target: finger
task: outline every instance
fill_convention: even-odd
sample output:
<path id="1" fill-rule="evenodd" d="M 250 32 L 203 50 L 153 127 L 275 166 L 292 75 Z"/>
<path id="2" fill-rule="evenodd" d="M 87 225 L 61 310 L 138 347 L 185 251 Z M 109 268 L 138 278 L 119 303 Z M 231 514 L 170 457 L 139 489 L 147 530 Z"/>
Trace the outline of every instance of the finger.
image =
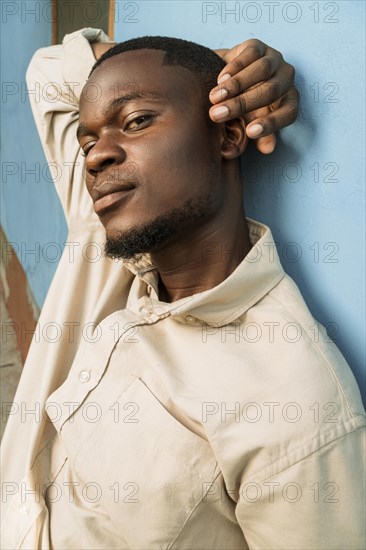
<path id="1" fill-rule="evenodd" d="M 257 40 L 249 40 L 231 49 L 225 56 L 228 61 L 228 63 L 218 76 L 218 82 L 220 82 L 222 76 L 228 73 L 232 76 L 236 74 L 263 56 L 268 48 L 267 45 Z"/>
<path id="2" fill-rule="evenodd" d="M 241 106 L 245 105 L 245 109 L 247 112 L 255 110 L 265 106 L 271 106 L 275 105 L 277 101 L 281 99 L 286 93 L 294 88 L 294 76 L 295 72 L 293 66 L 288 64 L 280 66 L 275 76 L 266 82 L 261 83 L 257 86 L 250 89 L 243 93 L 243 97 L 241 100 Z"/>
<path id="3" fill-rule="evenodd" d="M 255 120 L 260 118 L 264 118 L 271 113 L 273 109 L 272 110 L 270 106 L 267 106 L 262 108 L 251 111 L 245 114 L 243 118 L 244 118 L 245 123 L 247 127 L 248 126 Z"/>
<path id="4" fill-rule="evenodd" d="M 277 101 L 281 99 L 287 92 L 293 88 L 293 71 L 289 68 L 281 66 L 275 76 L 268 81 L 260 84 L 259 85 L 244 92 L 240 104 L 244 108 L 246 112 L 249 112 L 266 106 L 275 105 Z"/>
<path id="5" fill-rule="evenodd" d="M 274 104 L 278 100 L 289 90 L 295 89 L 292 84 L 292 80 L 294 72 L 291 65 L 281 66 L 274 77 L 268 81 L 248 90 L 242 94 L 220 103 L 210 109 L 210 115 L 213 120 L 219 122 L 239 117 L 243 117 L 246 113 L 260 108 Z"/>
<path id="6" fill-rule="evenodd" d="M 269 136 L 265 136 L 265 137 L 254 140 L 255 145 L 258 151 L 262 153 L 263 154 L 269 154 L 273 152 L 276 146 L 276 138 L 275 134 L 270 134 Z"/>
<path id="7" fill-rule="evenodd" d="M 230 62 L 239 55 L 245 50 L 249 48 L 253 48 L 257 52 L 259 57 L 263 55 L 266 50 L 270 47 L 260 40 L 255 38 L 252 38 L 245 41 L 234 46 L 226 51 L 224 55 L 224 60 L 228 63 Z"/>
<path id="8" fill-rule="evenodd" d="M 251 112 L 269 105 L 271 103 L 267 99 L 263 102 L 263 97 L 256 97 L 261 93 L 257 91 L 259 87 L 256 87 L 253 94 L 248 97 L 249 91 L 238 95 L 228 100 L 219 103 L 210 108 L 209 113 L 212 120 L 216 122 L 222 122 L 236 118 L 244 118 Z"/>
<path id="9" fill-rule="evenodd" d="M 248 67 L 244 69 L 234 76 L 224 81 L 212 90 L 209 97 L 211 102 L 215 104 L 227 99 L 234 97 L 244 92 L 253 86 L 270 79 L 278 69 L 281 62 L 279 57 L 265 56 L 254 62 Z"/>
<path id="10" fill-rule="evenodd" d="M 280 106 L 274 111 L 267 111 L 267 114 L 260 113 L 262 116 L 255 118 L 247 125 L 246 130 L 247 135 L 252 139 L 256 139 L 265 137 L 275 133 L 281 129 L 293 123 L 296 119 L 298 112 L 299 105 L 298 92 L 294 86 L 284 97 Z"/>
<path id="11" fill-rule="evenodd" d="M 265 107 L 246 114 L 244 118 L 246 126 L 246 131 L 247 135 L 250 139 L 254 141 L 256 148 L 263 154 L 268 154 L 272 153 L 276 146 L 276 137 L 274 133 L 268 135 L 263 137 L 257 137 L 263 135 L 264 130 L 262 125 L 261 120 L 265 119 L 271 112 L 271 107 Z"/>

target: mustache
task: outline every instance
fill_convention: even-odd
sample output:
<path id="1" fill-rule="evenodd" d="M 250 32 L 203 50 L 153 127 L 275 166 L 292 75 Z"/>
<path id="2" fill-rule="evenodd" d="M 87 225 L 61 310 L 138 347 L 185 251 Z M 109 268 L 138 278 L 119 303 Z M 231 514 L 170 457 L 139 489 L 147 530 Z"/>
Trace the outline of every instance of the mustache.
<path id="1" fill-rule="evenodd" d="M 107 181 L 111 183 L 129 182 L 132 181 L 138 182 L 138 166 L 134 163 L 130 162 L 122 165 L 123 166 L 112 167 L 108 170 L 104 170 L 98 173 L 95 179 L 94 184 L 95 187 L 102 185 Z"/>
<path id="2" fill-rule="evenodd" d="M 136 168 L 133 164 L 133 170 L 130 167 L 114 169 L 104 173 L 97 174 L 90 193 L 94 202 L 99 199 L 109 194 L 122 191 L 128 191 L 137 187 L 140 183 L 137 174 Z"/>

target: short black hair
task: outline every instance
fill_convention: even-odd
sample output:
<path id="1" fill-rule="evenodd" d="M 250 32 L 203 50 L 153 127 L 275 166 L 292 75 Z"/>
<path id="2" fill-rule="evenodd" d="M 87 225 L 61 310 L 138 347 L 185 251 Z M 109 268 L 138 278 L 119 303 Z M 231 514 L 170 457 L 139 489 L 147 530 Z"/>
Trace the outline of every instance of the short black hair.
<path id="1" fill-rule="evenodd" d="M 102 55 L 93 66 L 89 76 L 106 60 L 118 54 L 130 51 L 144 49 L 161 50 L 165 52 L 163 61 L 163 65 L 179 65 L 184 67 L 193 73 L 197 78 L 202 90 L 202 99 L 207 101 L 208 106 L 211 105 L 208 98 L 209 93 L 217 84 L 217 77 L 226 64 L 224 60 L 213 51 L 206 47 L 190 41 L 176 38 L 161 36 L 144 36 L 123 42 L 117 44 Z"/>

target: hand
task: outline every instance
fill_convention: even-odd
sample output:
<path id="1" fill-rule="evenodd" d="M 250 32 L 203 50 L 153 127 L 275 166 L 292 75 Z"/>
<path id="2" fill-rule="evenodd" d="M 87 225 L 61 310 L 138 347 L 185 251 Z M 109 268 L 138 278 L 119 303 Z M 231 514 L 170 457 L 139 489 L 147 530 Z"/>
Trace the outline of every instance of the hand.
<path id="1" fill-rule="evenodd" d="M 211 119 L 216 122 L 222 122 L 238 117 L 242 117 L 246 124 L 246 133 L 249 138 L 254 139 L 257 149 L 264 154 L 270 153 L 275 149 L 276 143 L 275 132 L 295 121 L 297 117 L 299 108 L 299 95 L 294 85 L 295 68 L 283 59 L 282 54 L 257 39 L 250 39 L 228 50 L 218 52 L 228 64 L 221 72 L 218 78 L 218 86 L 213 89 L 210 94 L 210 100 L 214 105 L 209 112 Z"/>

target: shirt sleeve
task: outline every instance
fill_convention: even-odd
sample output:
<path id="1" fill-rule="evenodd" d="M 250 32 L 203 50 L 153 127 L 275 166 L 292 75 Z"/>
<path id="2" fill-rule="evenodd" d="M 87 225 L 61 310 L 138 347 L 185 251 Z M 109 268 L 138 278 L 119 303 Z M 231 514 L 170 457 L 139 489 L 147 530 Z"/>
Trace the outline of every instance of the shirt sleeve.
<path id="1" fill-rule="evenodd" d="M 27 70 L 26 79 L 32 111 L 47 161 L 68 222 L 74 211 L 82 209 L 86 193 L 84 182 L 84 158 L 80 152 L 80 147 L 76 138 L 76 132 L 79 115 L 79 100 L 82 89 L 95 62 L 95 57 L 90 46 L 90 42 L 109 42 L 108 38 L 102 30 L 86 28 L 65 36 L 62 44 L 39 49 L 34 55 Z"/>
<path id="2" fill-rule="evenodd" d="M 236 511 L 236 517 L 251 549 L 287 549 L 300 550 L 359 549 L 365 548 L 365 476 L 364 457 L 365 445 L 364 430 L 359 428 L 322 447 L 318 450 L 277 474 L 260 481 L 248 481 L 241 483 Z"/>

